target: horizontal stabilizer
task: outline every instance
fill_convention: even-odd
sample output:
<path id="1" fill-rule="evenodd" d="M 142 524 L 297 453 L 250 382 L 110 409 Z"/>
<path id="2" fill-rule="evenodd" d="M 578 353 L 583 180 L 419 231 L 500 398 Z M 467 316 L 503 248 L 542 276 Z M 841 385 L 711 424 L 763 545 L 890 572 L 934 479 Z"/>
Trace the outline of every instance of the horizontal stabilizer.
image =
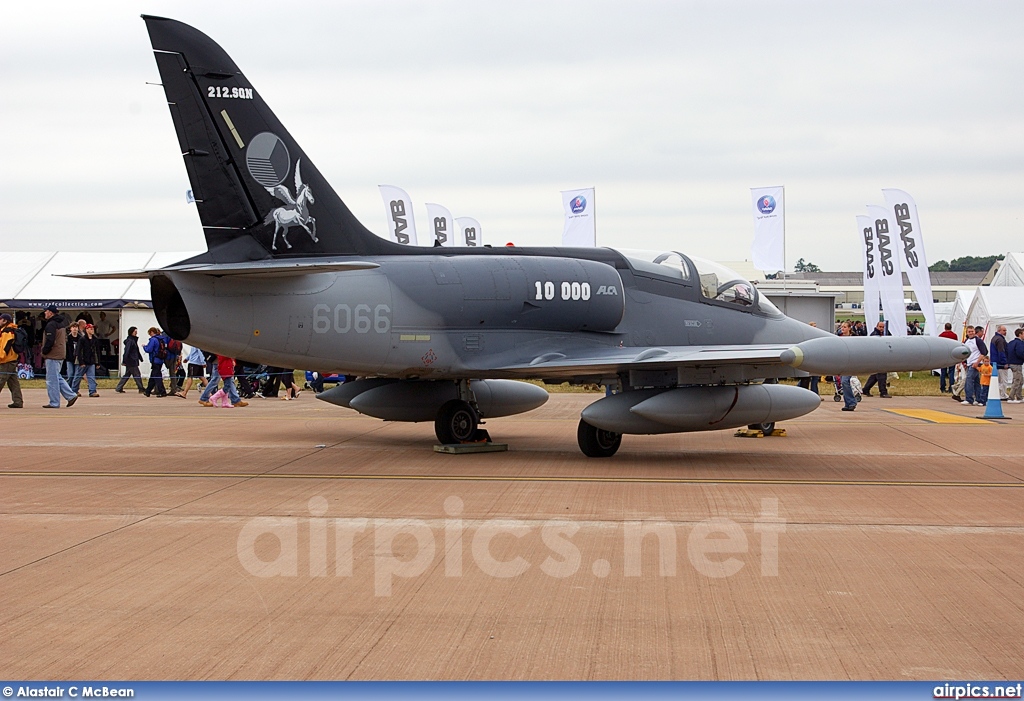
<path id="1" fill-rule="evenodd" d="M 53 276 L 83 279 L 94 279 L 98 280 L 119 279 L 148 279 L 151 272 L 158 272 L 139 269 L 135 270 L 112 271 L 106 272 L 95 272 L 91 271 L 84 273 L 58 274 Z"/>
<path id="2" fill-rule="evenodd" d="M 282 259 L 284 260 L 265 260 L 257 263 L 191 264 L 171 266 L 164 268 L 149 270 L 135 270 L 65 274 L 59 276 L 82 279 L 146 279 L 157 274 L 169 272 L 178 272 L 219 276 L 286 277 L 317 273 L 342 272 L 379 268 L 377 263 L 362 261 L 330 261 L 316 260 L 300 261 Z"/>

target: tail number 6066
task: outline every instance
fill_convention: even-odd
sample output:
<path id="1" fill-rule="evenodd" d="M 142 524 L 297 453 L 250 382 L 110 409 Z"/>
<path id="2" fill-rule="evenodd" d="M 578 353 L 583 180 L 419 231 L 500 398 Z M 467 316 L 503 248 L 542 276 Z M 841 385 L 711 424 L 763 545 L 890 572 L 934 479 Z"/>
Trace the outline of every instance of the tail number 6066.
<path id="1" fill-rule="evenodd" d="M 372 331 L 381 334 L 386 333 L 391 329 L 390 307 L 384 304 L 380 304 L 373 308 L 366 304 L 358 304 L 353 307 L 347 304 L 336 305 L 333 309 L 327 304 L 316 304 L 313 310 L 313 330 L 319 334 L 329 333 L 333 327 L 334 332 L 343 334 L 352 331 L 363 335 Z"/>

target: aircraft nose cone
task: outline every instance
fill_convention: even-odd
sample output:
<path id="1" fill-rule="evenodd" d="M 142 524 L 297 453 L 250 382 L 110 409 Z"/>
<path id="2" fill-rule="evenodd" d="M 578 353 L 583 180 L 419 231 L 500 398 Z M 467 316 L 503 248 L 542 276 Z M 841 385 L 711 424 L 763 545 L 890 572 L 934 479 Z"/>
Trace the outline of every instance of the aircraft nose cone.
<path id="1" fill-rule="evenodd" d="M 967 347 L 963 345 L 959 345 L 951 352 L 951 356 L 954 361 L 959 362 L 964 360 L 970 355 L 970 351 Z"/>

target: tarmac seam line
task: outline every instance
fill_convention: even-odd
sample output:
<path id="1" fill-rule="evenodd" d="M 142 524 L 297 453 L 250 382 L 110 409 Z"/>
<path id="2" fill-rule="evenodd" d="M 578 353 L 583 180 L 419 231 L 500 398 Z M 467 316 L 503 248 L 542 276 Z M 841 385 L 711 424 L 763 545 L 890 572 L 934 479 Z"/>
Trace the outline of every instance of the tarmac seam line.
<path id="1" fill-rule="evenodd" d="M 265 472 L 255 473 L 180 473 L 112 472 L 15 471 L 1 472 L 0 476 L 31 478 L 57 477 L 64 478 L 132 478 L 169 479 L 235 479 L 238 483 L 255 479 L 266 479 L 382 481 L 531 482 L 633 484 L 687 484 L 831 486 L 939 487 L 972 488 L 1024 488 L 1024 482 L 1016 478 L 1011 482 L 904 481 L 890 480 L 832 480 L 709 478 L 606 477 L 592 476 L 577 477 L 565 476 L 420 475 L 402 474 L 383 475 L 302 473 L 278 474 L 272 472 L 309 455 L 303 455 Z"/>

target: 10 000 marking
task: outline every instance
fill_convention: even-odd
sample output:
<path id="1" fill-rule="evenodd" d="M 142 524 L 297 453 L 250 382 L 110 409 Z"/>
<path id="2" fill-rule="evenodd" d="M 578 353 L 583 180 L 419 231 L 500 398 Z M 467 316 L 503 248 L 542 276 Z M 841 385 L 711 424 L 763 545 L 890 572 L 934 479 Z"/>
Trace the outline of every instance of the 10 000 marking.
<path id="1" fill-rule="evenodd" d="M 562 282 L 560 286 L 561 299 L 566 301 L 571 300 L 589 300 L 591 296 L 591 287 L 589 283 L 569 282 Z M 535 300 L 552 300 L 555 296 L 555 283 L 548 281 L 542 283 L 536 280 L 535 285 Z"/>
<path id="2" fill-rule="evenodd" d="M 337 333 L 347 333 L 354 330 L 358 334 L 366 334 L 372 330 L 380 334 L 386 333 L 391 329 L 390 306 L 381 303 L 373 309 L 367 304 L 358 304 L 353 308 L 347 304 L 340 304 L 335 306 L 332 313 L 331 307 L 326 304 L 316 304 L 313 310 L 313 330 L 319 334 L 328 333 L 332 328 Z"/>

